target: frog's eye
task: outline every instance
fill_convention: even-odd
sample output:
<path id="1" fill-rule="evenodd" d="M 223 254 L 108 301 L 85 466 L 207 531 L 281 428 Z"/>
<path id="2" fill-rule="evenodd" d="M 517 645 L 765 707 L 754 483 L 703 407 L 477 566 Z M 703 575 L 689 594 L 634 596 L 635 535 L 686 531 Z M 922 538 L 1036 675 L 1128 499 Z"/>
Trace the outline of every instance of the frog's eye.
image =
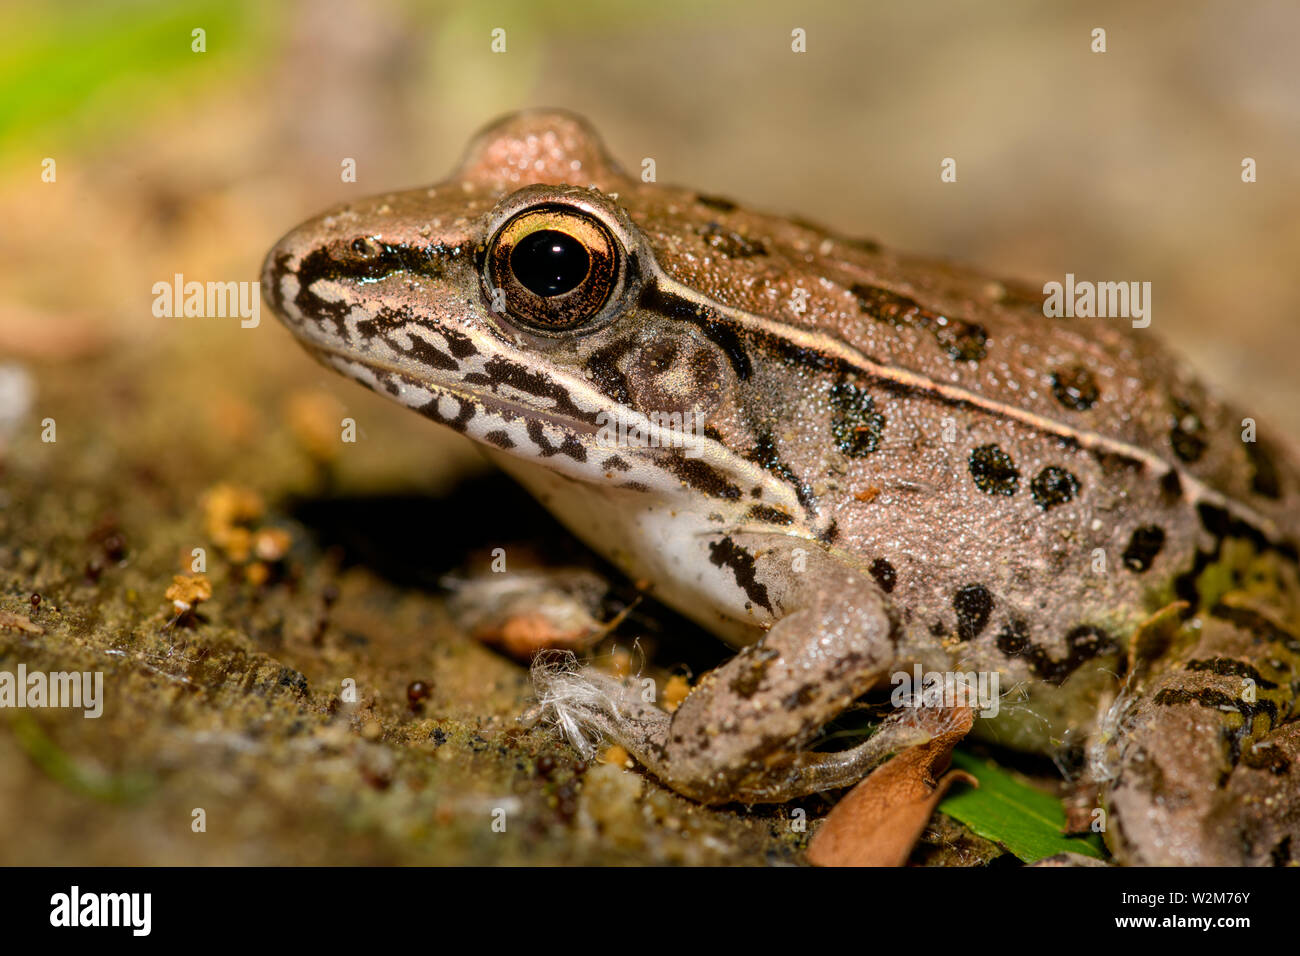
<path id="1" fill-rule="evenodd" d="M 588 322 L 605 308 L 618 285 L 621 266 L 619 246 L 604 223 L 571 207 L 555 205 L 523 211 L 506 221 L 489 240 L 487 257 L 488 285 L 493 292 L 499 289 L 506 311 L 520 323 L 542 333 L 570 331 Z"/>

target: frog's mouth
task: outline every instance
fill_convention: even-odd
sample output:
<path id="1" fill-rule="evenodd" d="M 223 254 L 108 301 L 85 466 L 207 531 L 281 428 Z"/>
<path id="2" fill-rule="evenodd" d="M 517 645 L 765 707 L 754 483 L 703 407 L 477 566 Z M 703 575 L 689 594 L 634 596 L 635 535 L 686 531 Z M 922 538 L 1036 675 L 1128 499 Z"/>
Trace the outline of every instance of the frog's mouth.
<path id="1" fill-rule="evenodd" d="M 453 413 L 453 421 L 446 420 L 449 409 L 438 409 L 441 399 L 457 404 L 462 409 L 472 409 L 472 415 L 500 419 L 504 422 L 535 422 L 567 432 L 578 440 L 587 437 L 593 440 L 599 429 L 597 421 L 568 416 L 485 389 L 476 389 L 452 377 L 435 379 L 408 366 L 367 355 L 362 357 L 351 351 L 299 336 L 302 343 L 320 362 L 375 391 L 397 400 L 443 424 L 455 426 L 455 419 L 466 418 L 466 425 L 472 420 L 462 412 Z M 469 428 L 456 428 L 472 438 L 478 438 Z M 479 438 L 490 444 L 496 444 L 490 438 Z"/>
<path id="2" fill-rule="evenodd" d="M 285 322 L 295 337 L 323 365 L 477 442 L 492 459 L 508 459 L 583 483 L 672 503 L 675 508 L 727 513 L 740 507 L 747 488 L 764 487 L 764 504 L 790 515 L 805 514 L 796 490 L 768 474 L 759 464 L 736 456 L 716 438 L 704 434 L 705 420 L 693 418 L 689 426 L 650 416 L 601 392 L 591 381 L 561 369 L 537 370 L 491 331 L 470 321 L 432 324 L 403 323 L 367 328 L 368 341 L 359 347 L 342 337 L 359 331 L 328 324 Z"/>
<path id="3" fill-rule="evenodd" d="M 427 364 L 411 365 L 302 337 L 303 344 L 321 363 L 475 441 L 499 465 L 506 459 L 586 484 L 674 503 L 674 507 L 693 509 L 705 502 L 711 511 L 721 513 L 740 505 L 743 488 L 766 486 L 765 502 L 792 515 L 801 514 L 801 506 L 792 489 L 774 483 L 753 463 L 737 459 L 708 438 L 700 436 L 698 454 L 689 454 L 671 433 L 635 412 L 644 426 L 645 444 L 633 446 L 609 442 L 609 415 L 624 408 L 603 399 L 588 385 L 554 377 L 533 385 L 544 392 L 554 388 L 568 407 L 562 412 L 530 401 L 486 387 L 469 372 L 437 374 Z M 515 468 L 506 468 L 518 478 Z"/>

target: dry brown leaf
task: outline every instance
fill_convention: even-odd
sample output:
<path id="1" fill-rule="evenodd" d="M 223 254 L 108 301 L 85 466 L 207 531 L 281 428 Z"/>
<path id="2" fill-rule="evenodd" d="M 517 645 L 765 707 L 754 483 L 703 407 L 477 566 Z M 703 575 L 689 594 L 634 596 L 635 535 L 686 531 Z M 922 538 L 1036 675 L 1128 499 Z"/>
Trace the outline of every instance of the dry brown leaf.
<path id="1" fill-rule="evenodd" d="M 953 771 L 939 778 L 949 764 L 953 747 L 968 733 L 974 720 L 971 708 L 952 708 L 952 729 L 935 735 L 931 740 L 904 751 L 877 768 L 835 806 L 809 844 L 807 860 L 817 866 L 899 866 L 904 864 L 939 801 L 954 782 L 978 783 L 963 771 Z"/>

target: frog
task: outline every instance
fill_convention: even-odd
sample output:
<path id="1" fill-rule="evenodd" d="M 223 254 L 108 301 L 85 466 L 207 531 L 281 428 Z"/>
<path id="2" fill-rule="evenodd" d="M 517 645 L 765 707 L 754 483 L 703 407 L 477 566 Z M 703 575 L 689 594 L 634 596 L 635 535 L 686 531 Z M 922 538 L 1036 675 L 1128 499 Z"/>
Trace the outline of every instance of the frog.
<path id="1" fill-rule="evenodd" d="M 494 121 L 473 139 L 453 176 L 433 185 L 343 202 L 286 233 L 266 255 L 261 282 L 266 304 L 321 364 L 472 441 L 574 534 L 647 592 L 735 649 L 670 711 L 582 665 L 536 670 L 537 690 L 578 745 L 593 739 L 618 745 L 658 782 L 701 804 L 783 804 L 857 783 L 886 757 L 929 738 L 936 728 L 899 708 L 869 737 L 839 751 L 814 746 L 828 724 L 904 673 L 998 674 L 1001 704 L 977 719 L 974 734 L 1003 748 L 1051 756 L 1094 800 L 1114 860 L 1134 864 L 1257 864 L 1300 860 L 1300 643 L 1296 623 L 1300 467 L 1292 447 L 1222 400 L 1150 332 L 1121 319 L 1051 315 L 1037 286 L 890 249 L 796 218 L 757 212 L 729 199 L 625 173 L 586 120 L 563 110 L 525 110 Z"/>

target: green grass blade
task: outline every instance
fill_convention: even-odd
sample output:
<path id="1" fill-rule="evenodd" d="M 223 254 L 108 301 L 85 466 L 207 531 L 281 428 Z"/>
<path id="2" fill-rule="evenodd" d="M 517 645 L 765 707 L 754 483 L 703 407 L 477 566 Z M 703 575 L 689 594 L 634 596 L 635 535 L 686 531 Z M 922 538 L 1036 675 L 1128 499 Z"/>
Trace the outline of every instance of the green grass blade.
<path id="1" fill-rule="evenodd" d="M 1065 823 L 1065 811 L 1059 799 L 1025 783 L 992 762 L 958 751 L 953 753 L 952 766 L 969 773 L 979 781 L 979 788 L 956 787 L 940 804 L 938 809 L 963 823 L 979 836 L 997 843 L 1028 864 L 1062 852 L 1073 852 L 1097 858 L 1106 856 L 1099 835 L 1093 834 L 1085 838 L 1065 836 L 1060 832 Z"/>

